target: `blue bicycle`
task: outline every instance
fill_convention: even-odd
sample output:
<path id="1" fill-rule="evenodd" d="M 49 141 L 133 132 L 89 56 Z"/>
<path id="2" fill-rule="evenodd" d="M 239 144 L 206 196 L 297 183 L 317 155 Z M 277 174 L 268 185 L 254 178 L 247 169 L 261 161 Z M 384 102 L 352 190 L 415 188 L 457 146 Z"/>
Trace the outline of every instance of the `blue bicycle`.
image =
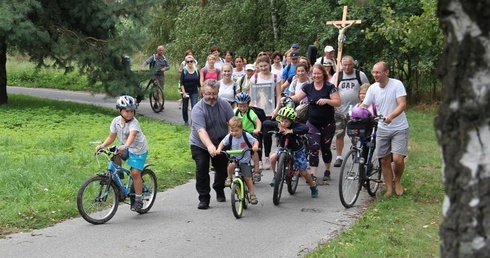
<path id="1" fill-rule="evenodd" d="M 118 208 L 119 202 L 124 202 L 128 196 L 130 200 L 130 208 L 134 204 L 135 196 L 131 171 L 118 165 L 114 161 L 114 157 L 120 155 L 116 146 L 105 149 L 101 148 L 95 154 L 99 163 L 98 156 L 101 154 L 105 156 L 109 163 L 107 170 L 94 177 L 89 179 L 83 183 L 78 192 L 77 199 L 77 203 L 78 211 L 85 220 L 93 224 L 102 224 L 110 220 L 115 214 Z M 157 190 L 157 178 L 153 171 L 147 168 L 152 164 L 145 164 L 143 171 L 141 173 L 143 184 L 143 190 L 142 194 L 143 202 L 143 209 L 136 211 L 141 214 L 147 213 L 153 205 L 156 198 Z M 120 179 L 124 178 L 125 173 L 128 177 L 125 183 Z"/>

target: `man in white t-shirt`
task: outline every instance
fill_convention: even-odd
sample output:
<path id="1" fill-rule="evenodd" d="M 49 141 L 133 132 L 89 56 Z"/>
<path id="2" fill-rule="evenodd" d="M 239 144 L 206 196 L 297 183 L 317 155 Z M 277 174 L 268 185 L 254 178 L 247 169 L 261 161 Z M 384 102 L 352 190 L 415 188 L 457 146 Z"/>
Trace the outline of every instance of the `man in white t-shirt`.
<path id="1" fill-rule="evenodd" d="M 330 60 L 334 62 L 334 71 L 336 71 L 337 60 L 335 56 L 335 50 L 332 46 L 328 45 L 324 48 L 324 56 L 317 58 L 315 63 L 317 64 L 321 64 L 323 65 L 328 60 Z"/>
<path id="2" fill-rule="evenodd" d="M 395 194 L 402 195 L 404 191 L 401 181 L 405 166 L 404 159 L 407 155 L 409 132 L 409 125 L 405 114 L 406 104 L 406 89 L 401 81 L 388 77 L 389 73 L 387 62 L 382 61 L 375 64 L 372 71 L 375 82 L 368 90 L 362 106 L 366 108 L 372 104 L 375 104 L 377 108 L 377 113 L 384 117 L 384 122 L 379 122 L 376 137 L 376 144 L 377 158 L 381 159 L 381 164 L 384 181 L 386 188 L 386 196 L 392 195 L 393 191 L 393 174 L 395 183 Z"/>

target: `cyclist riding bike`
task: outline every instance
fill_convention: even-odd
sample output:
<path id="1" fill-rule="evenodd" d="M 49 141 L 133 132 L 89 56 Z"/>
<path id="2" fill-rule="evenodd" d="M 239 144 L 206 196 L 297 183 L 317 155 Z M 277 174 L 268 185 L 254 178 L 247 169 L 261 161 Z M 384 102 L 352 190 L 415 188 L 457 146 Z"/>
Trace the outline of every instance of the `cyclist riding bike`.
<path id="1" fill-rule="evenodd" d="M 146 138 L 141 129 L 139 122 L 135 117 L 136 102 L 134 98 L 128 95 L 120 96 L 115 107 L 119 110 L 120 115 L 113 119 L 110 126 L 110 134 L 101 145 L 96 146 L 96 153 L 100 148 L 104 148 L 112 144 L 117 137 L 121 144 L 118 148 L 121 155 L 114 160 L 116 164 L 121 165 L 121 159 L 125 160 L 131 168 L 131 173 L 133 178 L 135 194 L 135 202 L 132 208 L 133 211 L 138 211 L 143 207 L 142 197 L 143 181 L 142 183 L 141 172 L 144 168 L 148 152 L 148 144 Z"/>
<path id="2" fill-rule="evenodd" d="M 296 113 L 294 109 L 286 106 L 280 109 L 276 118 L 277 121 L 268 120 L 264 122 L 264 126 L 268 131 L 273 130 L 277 130 L 284 135 L 281 137 L 280 146 L 285 148 L 285 143 L 286 137 L 289 137 L 289 148 L 294 152 L 294 158 L 293 171 L 299 170 L 300 174 L 305 178 L 310 187 L 312 198 L 318 198 L 318 191 L 315 180 L 313 182 L 311 175 L 306 171 L 307 167 L 307 162 L 305 149 L 300 135 L 307 133 L 309 129 L 307 125 L 302 123 L 294 122 L 296 117 Z M 274 173 L 274 177 L 270 183 L 271 187 L 275 185 L 276 164 L 279 153 L 279 151 L 277 151 L 271 155 L 271 166 Z"/>

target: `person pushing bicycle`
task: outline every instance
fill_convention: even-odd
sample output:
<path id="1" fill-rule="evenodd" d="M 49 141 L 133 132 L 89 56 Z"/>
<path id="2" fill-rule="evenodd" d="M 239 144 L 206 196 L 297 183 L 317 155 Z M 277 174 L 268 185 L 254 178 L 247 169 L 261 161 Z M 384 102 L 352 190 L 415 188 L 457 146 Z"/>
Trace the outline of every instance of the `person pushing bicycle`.
<path id="1" fill-rule="evenodd" d="M 136 103 L 135 99 L 131 96 L 123 95 L 117 100 L 116 107 L 119 111 L 120 115 L 113 119 L 110 126 L 110 134 L 101 145 L 96 146 L 96 152 L 100 149 L 112 144 L 116 138 L 122 143 L 118 147 L 118 151 L 122 154 L 114 159 L 115 164 L 121 165 L 121 158 L 126 161 L 131 168 L 131 174 L 133 178 L 135 194 L 135 201 L 131 210 L 138 211 L 143 207 L 142 194 L 143 184 L 141 176 L 141 172 L 144 168 L 144 167 L 148 153 L 148 144 L 145 136 L 143 133 L 138 120 L 133 116 L 135 115 Z"/>
<path id="2" fill-rule="evenodd" d="M 244 150 L 251 149 L 256 153 L 259 148 L 259 141 L 250 134 L 243 130 L 242 119 L 236 116 L 229 119 L 229 129 L 230 133 L 223 138 L 218 147 L 215 154 L 220 154 L 223 148 L 228 148 L 233 150 L 240 149 Z M 252 173 L 249 164 L 251 157 L 251 153 L 245 153 L 243 157 L 240 161 L 240 169 L 250 192 L 250 203 L 254 205 L 258 203 L 258 200 L 254 192 L 254 187 L 252 179 Z M 225 182 L 225 187 L 230 187 L 233 173 L 235 168 L 235 163 L 229 162 L 227 170 L 228 176 Z"/>
<path id="3" fill-rule="evenodd" d="M 286 106 L 280 109 L 276 118 L 277 121 L 269 120 L 264 121 L 264 126 L 267 131 L 277 130 L 284 135 L 281 139 L 280 144 L 281 147 L 285 147 L 285 141 L 286 137 L 289 137 L 289 148 L 294 152 L 294 160 L 293 171 L 299 170 L 300 174 L 305 178 L 310 187 L 312 198 L 318 198 L 318 191 L 315 180 L 313 182 L 311 175 L 306 171 L 307 165 L 306 152 L 300 135 L 307 134 L 309 129 L 306 124 L 295 122 L 296 114 L 294 109 Z M 275 185 L 276 164 L 280 149 L 270 156 L 272 169 L 274 173 L 274 176 L 270 184 L 271 186 Z"/>

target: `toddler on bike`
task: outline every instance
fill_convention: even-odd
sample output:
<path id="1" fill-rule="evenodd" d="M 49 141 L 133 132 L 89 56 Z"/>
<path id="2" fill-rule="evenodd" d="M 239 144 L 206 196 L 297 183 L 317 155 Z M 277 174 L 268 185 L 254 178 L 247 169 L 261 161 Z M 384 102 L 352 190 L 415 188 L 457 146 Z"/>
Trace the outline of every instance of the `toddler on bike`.
<path id="1" fill-rule="evenodd" d="M 251 99 L 249 94 L 242 92 L 237 94 L 235 98 L 237 105 L 237 107 L 234 112 L 235 116 L 236 116 L 242 119 L 243 130 L 249 133 L 258 140 L 260 149 L 261 145 L 261 137 L 260 133 L 262 128 L 262 123 L 260 119 L 253 109 L 252 110 L 249 106 Z M 253 152 L 252 159 L 254 164 L 254 168 L 255 172 L 252 179 L 256 182 L 260 182 L 261 178 L 261 169 L 263 169 L 259 166 L 260 162 L 261 152 L 260 150 L 257 152 Z"/>
<path id="2" fill-rule="evenodd" d="M 238 117 L 232 117 L 229 121 L 229 131 L 230 133 L 226 135 L 220 143 L 215 153 L 220 154 L 224 147 L 225 148 L 234 150 L 239 149 L 247 150 L 248 149 L 252 149 L 256 153 L 259 147 L 259 142 L 251 135 L 243 130 L 242 119 Z M 240 169 L 248 188 L 250 192 L 250 203 L 254 205 L 258 203 L 258 200 L 254 192 L 254 188 L 252 180 L 252 173 L 249 164 L 251 157 L 250 152 L 246 152 L 240 162 Z M 231 180 L 235 167 L 235 163 L 229 163 L 227 171 L 228 172 L 228 176 L 225 182 L 225 187 L 231 187 Z"/>
<path id="3" fill-rule="evenodd" d="M 135 201 L 131 210 L 138 211 L 143 207 L 142 194 L 143 182 L 142 184 L 141 172 L 144 167 L 148 153 L 148 144 L 146 138 L 141 129 L 139 122 L 135 117 L 136 102 L 134 98 L 130 96 L 125 95 L 120 97 L 117 101 L 116 107 L 119 111 L 120 115 L 113 119 L 110 126 L 110 133 L 109 135 L 102 144 L 96 147 L 96 151 L 113 143 L 117 136 L 122 145 L 118 146 L 118 151 L 122 154 L 114 159 L 116 164 L 121 165 L 121 158 L 126 161 L 131 168 L 131 172 L 133 180 L 135 193 Z"/>
<path id="4" fill-rule="evenodd" d="M 306 171 L 307 165 L 306 152 L 300 135 L 307 133 L 309 129 L 307 125 L 302 123 L 294 122 L 296 117 L 296 113 L 294 109 L 290 107 L 284 107 L 279 110 L 276 119 L 277 121 L 268 120 L 264 122 L 264 127 L 269 130 L 277 130 L 285 136 L 281 137 L 280 146 L 284 148 L 286 137 L 289 137 L 289 147 L 294 153 L 294 160 L 293 171 L 299 170 L 300 174 L 305 178 L 310 187 L 312 198 L 318 198 L 318 190 L 316 186 L 316 182 L 312 180 L 311 175 Z M 274 173 L 274 176 L 270 184 L 271 186 L 275 185 L 276 164 L 279 154 L 279 150 L 270 156 L 271 166 Z"/>

